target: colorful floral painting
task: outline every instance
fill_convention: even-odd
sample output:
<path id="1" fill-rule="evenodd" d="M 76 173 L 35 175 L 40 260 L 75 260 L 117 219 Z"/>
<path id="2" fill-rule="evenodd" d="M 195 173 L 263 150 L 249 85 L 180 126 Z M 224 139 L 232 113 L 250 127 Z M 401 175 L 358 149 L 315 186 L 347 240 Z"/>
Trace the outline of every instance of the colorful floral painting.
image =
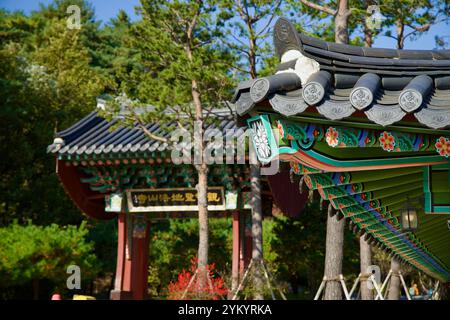
<path id="1" fill-rule="evenodd" d="M 263 122 L 259 121 L 254 121 L 251 125 L 251 127 L 253 131 L 253 140 L 256 150 L 256 151 L 261 158 L 266 159 L 270 157 L 272 153 L 270 147 L 268 137 L 264 128 Z"/>
<path id="2" fill-rule="evenodd" d="M 441 137 L 436 141 L 435 145 L 436 149 L 439 154 L 439 155 L 443 156 L 447 158 L 450 156 L 450 139 L 443 137 Z"/>
<path id="3" fill-rule="evenodd" d="M 383 150 L 390 152 L 394 150 L 395 144 L 396 144 L 395 139 L 393 135 L 386 131 L 385 131 L 380 135 L 379 140 L 380 144 Z"/>
<path id="4" fill-rule="evenodd" d="M 326 133 L 326 142 L 327 142 L 329 146 L 334 147 L 338 146 L 339 133 L 338 132 L 335 128 L 331 127 L 329 127 Z"/>

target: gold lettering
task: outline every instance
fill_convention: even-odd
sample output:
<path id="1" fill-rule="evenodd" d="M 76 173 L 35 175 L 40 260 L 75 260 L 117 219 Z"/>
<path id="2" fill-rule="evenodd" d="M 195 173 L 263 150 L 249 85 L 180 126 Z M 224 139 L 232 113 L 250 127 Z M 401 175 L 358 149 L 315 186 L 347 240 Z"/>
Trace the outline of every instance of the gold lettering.
<path id="1" fill-rule="evenodd" d="M 138 203 L 141 205 L 145 204 L 147 197 L 145 194 L 139 194 L 137 197 Z"/>
<path id="2" fill-rule="evenodd" d="M 158 200 L 158 195 L 156 194 L 149 194 L 148 197 L 148 201 L 151 202 L 157 202 Z"/>
<path id="3" fill-rule="evenodd" d="M 195 196 L 195 194 L 190 192 L 188 192 L 185 194 L 185 198 L 186 202 L 194 202 L 196 201 Z"/>
<path id="4" fill-rule="evenodd" d="M 173 202 L 177 202 L 184 201 L 185 199 L 183 194 L 179 193 L 175 193 L 171 195 L 171 199 Z"/>
<path id="5" fill-rule="evenodd" d="M 168 202 L 170 200 L 170 196 L 169 195 L 165 193 L 166 194 L 160 194 L 159 196 L 159 200 L 163 202 Z"/>
<path id="6" fill-rule="evenodd" d="M 207 196 L 208 198 L 208 202 L 220 202 L 220 200 L 218 196 L 218 193 L 216 192 L 208 192 Z"/>

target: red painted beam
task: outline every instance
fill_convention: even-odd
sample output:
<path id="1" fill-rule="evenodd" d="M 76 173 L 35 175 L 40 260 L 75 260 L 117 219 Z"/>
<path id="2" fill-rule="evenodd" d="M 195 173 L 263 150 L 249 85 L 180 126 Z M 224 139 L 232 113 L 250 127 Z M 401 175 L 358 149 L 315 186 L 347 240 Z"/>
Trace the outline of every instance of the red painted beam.
<path id="1" fill-rule="evenodd" d="M 57 160 L 57 174 L 66 192 L 79 209 L 88 216 L 96 219 L 105 220 L 109 220 L 116 217 L 118 214 L 105 212 L 105 204 L 104 197 L 98 198 L 99 193 L 90 190 L 88 185 L 81 182 L 82 175 L 75 166 L 66 166 L 63 160 Z"/>

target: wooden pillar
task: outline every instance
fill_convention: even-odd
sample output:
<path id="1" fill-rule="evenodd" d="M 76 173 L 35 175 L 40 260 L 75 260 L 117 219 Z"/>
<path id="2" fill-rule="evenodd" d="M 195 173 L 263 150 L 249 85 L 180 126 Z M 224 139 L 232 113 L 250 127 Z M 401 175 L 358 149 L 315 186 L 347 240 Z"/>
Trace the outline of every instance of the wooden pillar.
<path id="1" fill-rule="evenodd" d="M 118 216 L 118 230 L 117 261 L 114 290 L 111 291 L 110 296 L 111 300 L 137 299 L 138 300 L 145 299 L 147 294 L 148 255 L 149 251 L 150 227 L 148 223 L 145 224 L 144 232 L 138 233 L 133 232 L 135 227 L 134 217 L 123 212 Z"/>
<path id="2" fill-rule="evenodd" d="M 131 276 L 131 282 L 132 298 L 136 300 L 144 300 L 147 296 L 148 268 L 149 243 L 149 239 L 150 225 L 147 223 L 145 223 L 145 228 L 142 234 L 136 236 L 134 232 L 133 233 L 132 259 Z"/>
<path id="3" fill-rule="evenodd" d="M 114 300 L 131 299 L 131 289 L 130 274 L 131 260 L 128 253 L 127 243 L 127 216 L 125 212 L 120 212 L 118 218 L 118 229 L 117 252 L 117 259 L 115 279 L 114 288 L 110 294 L 110 298 Z"/>
<path id="4" fill-rule="evenodd" d="M 236 291 L 241 277 L 239 276 L 240 272 L 240 256 L 242 247 L 241 243 L 240 212 L 238 211 L 233 212 L 232 230 L 233 236 L 232 259 L 232 294 Z"/>

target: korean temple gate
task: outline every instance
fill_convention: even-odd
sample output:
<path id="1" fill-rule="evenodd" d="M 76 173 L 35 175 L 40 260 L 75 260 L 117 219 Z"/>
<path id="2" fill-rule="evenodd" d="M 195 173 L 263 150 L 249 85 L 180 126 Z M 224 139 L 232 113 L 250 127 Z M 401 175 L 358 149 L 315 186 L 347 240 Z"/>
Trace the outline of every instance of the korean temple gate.
<path id="1" fill-rule="evenodd" d="M 151 230 L 150 225 L 162 219 L 197 217 L 196 206 L 196 192 L 197 174 L 192 164 L 173 164 L 171 158 L 171 149 L 167 144 L 148 138 L 138 126 L 132 128 L 120 127 L 112 131 L 111 128 L 119 119 L 109 122 L 102 118 L 94 111 L 68 129 L 59 132 L 47 151 L 56 156 L 56 172 L 67 194 L 82 212 L 89 217 L 102 220 L 118 219 L 118 231 L 117 262 L 114 289 L 111 293 L 111 299 L 145 299 L 147 295 L 147 269 Z M 249 166 L 248 161 L 243 164 L 226 164 L 225 160 L 223 164 L 214 164 L 210 166 L 208 177 L 208 204 L 210 217 L 232 217 L 233 246 L 232 261 L 233 285 L 235 289 L 252 257 L 251 221 L 247 203 L 250 192 L 249 181 Z M 283 212 L 290 215 L 299 214 L 304 208 L 297 203 L 305 203 L 307 197 L 298 193 L 296 188 L 286 183 L 289 179 L 289 174 L 281 173 L 262 181 L 262 190 L 263 212 L 265 216 L 271 216 L 273 203 Z M 220 124 L 206 129 L 205 137 L 210 130 L 220 129 L 225 137 L 228 129 L 235 129 L 232 134 L 239 144 L 243 142 L 244 131 L 236 128 L 235 114 L 228 110 L 215 113 L 221 117 Z M 147 130 L 156 135 L 169 136 L 156 123 L 146 125 Z M 272 195 L 271 186 L 280 191 Z"/>
<path id="2" fill-rule="evenodd" d="M 288 20 L 281 18 L 276 22 L 273 37 L 276 51 L 281 61 L 274 75 L 239 83 L 233 99 L 237 112 L 252 130 L 252 139 L 260 161 L 267 164 L 274 159 L 281 159 L 281 172 L 290 172 L 296 177 L 293 185 L 304 184 L 311 190 L 315 190 L 366 239 L 403 263 L 408 263 L 432 277 L 446 283 L 450 282 L 450 178 L 449 172 L 450 140 L 450 51 L 403 50 L 368 48 L 328 42 L 299 33 Z M 399 212 L 413 199 L 418 219 L 418 228 L 410 233 L 403 230 Z"/>

